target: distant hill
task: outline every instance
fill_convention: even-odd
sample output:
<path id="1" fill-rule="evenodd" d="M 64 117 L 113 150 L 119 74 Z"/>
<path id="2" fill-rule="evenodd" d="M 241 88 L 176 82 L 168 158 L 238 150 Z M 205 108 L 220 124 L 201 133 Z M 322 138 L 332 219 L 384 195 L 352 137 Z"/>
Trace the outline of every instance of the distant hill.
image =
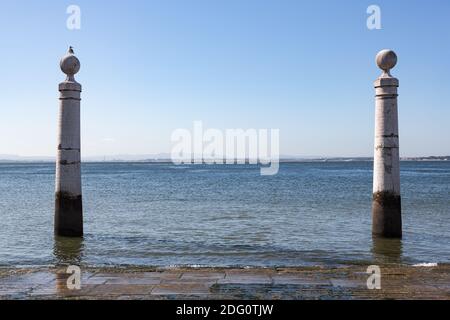
<path id="1" fill-rule="evenodd" d="M 55 157 L 47 156 L 22 156 L 16 155 L 0 154 L 0 162 L 42 162 L 55 161 Z"/>
<path id="2" fill-rule="evenodd" d="M 83 157 L 81 161 L 88 162 L 171 162 L 170 154 L 166 153 L 159 153 L 161 154 L 127 155 L 126 154 L 120 155 L 98 156 L 88 157 Z M 359 161 L 373 161 L 373 157 L 325 157 L 303 156 L 286 156 L 284 155 L 280 157 L 280 162 L 344 162 Z M 0 162 L 54 162 L 56 157 L 46 156 L 25 156 L 0 154 Z M 425 156 L 423 157 L 402 157 L 401 161 L 450 161 L 450 156 Z"/>
<path id="3" fill-rule="evenodd" d="M 402 157 L 401 160 L 406 161 L 450 161 L 450 156 L 429 156 L 425 157 Z"/>

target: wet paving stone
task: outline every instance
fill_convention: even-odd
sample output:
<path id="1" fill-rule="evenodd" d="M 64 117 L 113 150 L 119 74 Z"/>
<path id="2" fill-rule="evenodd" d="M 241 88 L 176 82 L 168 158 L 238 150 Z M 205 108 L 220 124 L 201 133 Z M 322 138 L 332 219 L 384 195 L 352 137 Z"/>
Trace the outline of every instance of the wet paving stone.
<path id="1" fill-rule="evenodd" d="M 210 295 L 210 289 L 212 285 L 205 284 L 201 283 L 173 283 L 169 284 L 165 283 L 167 284 L 163 284 L 155 286 L 151 293 L 153 295 Z"/>
<path id="2" fill-rule="evenodd" d="M 220 284 L 271 284 L 272 282 L 270 275 L 266 274 L 254 274 L 247 272 L 226 272 L 225 278 L 218 280 L 219 285 Z"/>
<path id="3" fill-rule="evenodd" d="M 330 281 L 329 280 L 321 279 L 316 279 L 312 277 L 306 277 L 301 275 L 289 274 L 276 274 L 271 277 L 275 285 L 299 285 L 320 286 L 324 286 L 331 285 Z"/>
<path id="4" fill-rule="evenodd" d="M 362 287 L 364 288 L 366 284 L 365 282 L 355 280 L 339 279 L 332 279 L 330 280 L 331 284 L 335 287 L 348 288 L 355 288 Z"/>
<path id="5" fill-rule="evenodd" d="M 217 281 L 225 278 L 226 275 L 225 272 L 212 272 L 208 273 L 202 272 L 186 272 L 182 274 L 181 279 L 181 280 L 194 281 Z"/>
<path id="6" fill-rule="evenodd" d="M 369 290 L 366 286 L 367 275 L 361 266 L 328 269 L 324 268 L 246 269 L 220 269 L 216 268 L 184 269 L 165 269 L 158 271 L 123 269 L 118 270 L 113 268 L 98 270 L 93 268 L 83 271 L 80 290 L 68 290 L 67 280 L 70 275 L 61 269 L 30 270 L 25 269 L 3 270 L 0 279 L 0 299 L 136 299 L 140 300 L 153 299 L 232 299 L 283 299 L 288 300 L 349 299 L 450 299 L 450 265 L 429 268 L 417 268 L 405 266 L 382 266 L 381 290 Z"/>
<path id="7" fill-rule="evenodd" d="M 103 285 L 97 285 L 93 286 L 89 291 L 88 289 L 87 295 L 96 296 L 112 296 L 135 295 L 149 295 L 155 287 L 154 285 L 138 284 L 105 284 Z"/>

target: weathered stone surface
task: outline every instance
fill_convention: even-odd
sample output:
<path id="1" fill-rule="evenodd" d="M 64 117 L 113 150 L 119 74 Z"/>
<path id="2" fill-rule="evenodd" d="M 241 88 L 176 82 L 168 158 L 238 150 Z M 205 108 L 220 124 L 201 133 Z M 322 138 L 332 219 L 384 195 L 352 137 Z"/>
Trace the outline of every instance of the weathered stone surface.
<path id="1" fill-rule="evenodd" d="M 402 236 L 401 200 L 401 196 L 388 192 L 378 192 L 373 194 L 372 215 L 372 224 L 373 222 L 372 233 L 376 236 L 380 236 L 388 238 L 401 238 Z"/>
<path id="2" fill-rule="evenodd" d="M 59 236 L 74 237 L 79 237 L 83 236 L 83 226 L 82 203 L 82 196 L 72 196 L 68 194 L 61 192 L 57 192 L 55 195 L 55 223 L 54 221 L 55 229 L 55 235 Z"/>
<path id="3" fill-rule="evenodd" d="M 383 76 L 390 76 L 389 71 L 390 73 L 390 69 L 394 68 L 397 63 L 397 56 L 394 51 L 388 49 L 384 49 L 377 54 L 376 58 L 376 62 L 379 68 L 383 70 L 383 74 L 381 78 L 383 78 Z"/>
<path id="4" fill-rule="evenodd" d="M 331 279 L 330 281 L 331 283 L 334 287 L 351 288 L 365 287 L 366 286 L 366 282 L 364 281 L 350 280 L 344 279 Z"/>
<path id="5" fill-rule="evenodd" d="M 308 276 L 299 274 L 276 274 L 271 277 L 275 285 L 291 285 L 314 286 L 323 286 L 330 285 L 330 281 L 328 280 L 320 279 L 316 279 L 313 277 Z"/>
<path id="6" fill-rule="evenodd" d="M 0 299 L 201 299 L 370 299 L 450 299 L 450 265 L 441 265 L 436 267 L 389 266 L 381 266 L 381 290 L 369 290 L 366 286 L 367 276 L 365 266 L 351 266 L 336 268 L 297 268 L 269 269 L 166 269 L 159 272 L 140 270 L 109 269 L 100 271 L 90 268 L 82 271 L 81 290 L 68 290 L 66 283 L 69 275 L 62 269 L 32 270 L 9 270 L 0 272 Z"/>
<path id="7" fill-rule="evenodd" d="M 197 283 L 173 283 L 169 284 L 168 283 L 155 286 L 151 293 L 153 295 L 206 295 L 210 294 L 210 289 L 213 284 Z"/>
<path id="8" fill-rule="evenodd" d="M 182 274 L 181 279 L 181 280 L 185 281 L 217 281 L 221 279 L 224 279 L 226 275 L 225 272 L 207 272 L 209 273 L 201 272 L 187 272 Z"/>
<path id="9" fill-rule="evenodd" d="M 61 69 L 67 76 L 66 80 L 59 85 L 60 97 L 60 103 L 58 127 L 58 145 L 56 165 L 55 198 L 55 211 L 54 228 L 56 236 L 79 237 L 83 236 L 83 217 L 81 181 L 80 132 L 80 101 L 81 85 L 76 82 L 74 76 L 80 70 L 80 65 L 79 61 L 73 54 L 72 48 L 70 48 L 68 53 L 63 57 L 60 64 Z"/>
<path id="10" fill-rule="evenodd" d="M 242 272 L 236 271 L 227 271 L 224 279 L 218 280 L 218 284 L 271 284 L 272 280 L 269 274 L 259 272 L 257 273 L 253 273 L 241 271 Z"/>
<path id="11" fill-rule="evenodd" d="M 402 234 L 401 214 L 399 140 L 398 122 L 397 89 L 399 85 L 399 80 L 391 76 L 390 71 L 397 63 L 397 55 L 391 50 L 382 50 L 376 57 L 377 65 L 383 70 L 383 74 L 375 81 L 374 85 L 376 92 L 375 123 L 375 140 L 373 186 L 372 231 L 373 235 L 384 237 L 395 237 L 400 238 Z"/>
<path id="12" fill-rule="evenodd" d="M 126 284 L 107 284 L 101 285 L 95 285 L 89 290 L 87 294 L 91 296 L 104 296 L 109 297 L 107 296 L 138 295 L 149 295 L 155 287 L 154 285 L 144 284 L 134 284 L 130 283 Z M 127 281 L 123 281 L 124 283 Z"/>

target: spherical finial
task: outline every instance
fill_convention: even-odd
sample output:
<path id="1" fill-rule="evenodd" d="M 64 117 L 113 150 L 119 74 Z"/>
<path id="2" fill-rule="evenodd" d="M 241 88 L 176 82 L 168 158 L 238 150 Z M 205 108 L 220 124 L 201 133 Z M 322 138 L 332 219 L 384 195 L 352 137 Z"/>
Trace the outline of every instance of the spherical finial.
<path id="1" fill-rule="evenodd" d="M 397 62 L 397 57 L 396 53 L 392 50 L 391 50 L 386 49 L 379 52 L 376 57 L 376 62 L 379 68 L 383 70 L 385 74 L 390 75 L 390 70 L 396 66 Z"/>
<path id="2" fill-rule="evenodd" d="M 79 72 L 80 68 L 80 62 L 76 56 L 74 54 L 73 48 L 69 47 L 68 53 L 61 59 L 60 66 L 61 70 L 68 76 L 67 80 L 74 81 L 74 75 Z"/>

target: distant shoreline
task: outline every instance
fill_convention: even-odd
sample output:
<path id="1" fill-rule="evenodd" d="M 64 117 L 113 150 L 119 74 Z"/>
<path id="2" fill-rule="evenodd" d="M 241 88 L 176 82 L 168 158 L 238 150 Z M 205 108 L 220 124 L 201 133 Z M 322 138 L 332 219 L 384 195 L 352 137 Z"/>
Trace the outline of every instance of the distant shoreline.
<path id="1" fill-rule="evenodd" d="M 281 163 L 302 163 L 315 162 L 313 163 L 322 162 L 373 162 L 373 158 L 369 157 L 334 157 L 332 158 L 287 158 L 278 160 Z M 106 160 L 94 159 L 86 159 L 81 161 L 84 163 L 162 163 L 160 164 L 169 163 L 174 163 L 169 159 L 110 159 Z M 425 157 L 403 157 L 399 160 L 403 162 L 409 161 L 418 162 L 442 162 L 450 161 L 450 156 L 427 156 Z M 0 159 L 0 164 L 13 163 L 54 163 L 57 159 Z M 190 163 L 185 163 L 185 165 L 190 165 Z"/>

